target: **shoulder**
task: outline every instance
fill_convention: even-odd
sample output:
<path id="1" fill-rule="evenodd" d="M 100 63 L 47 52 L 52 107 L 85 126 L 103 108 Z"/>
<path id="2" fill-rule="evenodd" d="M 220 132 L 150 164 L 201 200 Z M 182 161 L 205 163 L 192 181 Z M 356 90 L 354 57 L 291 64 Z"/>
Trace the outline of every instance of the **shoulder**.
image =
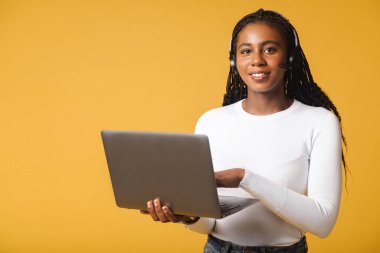
<path id="1" fill-rule="evenodd" d="M 231 118 L 236 116 L 236 106 L 238 106 L 238 103 L 242 103 L 240 101 L 233 104 L 225 106 L 214 108 L 207 111 L 201 115 L 197 122 L 195 130 L 196 133 L 206 133 L 213 125 L 218 124 Z"/>
<path id="2" fill-rule="evenodd" d="M 297 113 L 303 120 L 308 120 L 309 122 L 313 122 L 313 125 L 316 126 L 324 122 L 338 123 L 339 125 L 339 121 L 336 115 L 331 111 L 330 111 L 323 107 L 317 107 L 311 106 L 304 104 L 301 102 L 297 101 L 299 104 L 298 108 Z"/>
<path id="3" fill-rule="evenodd" d="M 235 109 L 237 105 L 240 102 L 235 103 L 230 105 L 214 108 L 209 110 L 202 114 L 199 120 L 206 120 L 210 118 L 216 118 L 225 117 L 229 116 L 236 115 L 236 111 Z"/>
<path id="4" fill-rule="evenodd" d="M 299 114 L 302 115 L 299 120 L 307 121 L 308 123 L 304 122 L 303 125 L 307 124 L 310 128 L 312 134 L 312 138 L 314 141 L 318 139 L 327 139 L 334 140 L 332 139 L 340 140 L 341 136 L 341 132 L 340 123 L 338 118 L 333 112 L 326 109 L 327 108 L 310 106 L 299 102 L 300 103 L 299 110 Z"/>

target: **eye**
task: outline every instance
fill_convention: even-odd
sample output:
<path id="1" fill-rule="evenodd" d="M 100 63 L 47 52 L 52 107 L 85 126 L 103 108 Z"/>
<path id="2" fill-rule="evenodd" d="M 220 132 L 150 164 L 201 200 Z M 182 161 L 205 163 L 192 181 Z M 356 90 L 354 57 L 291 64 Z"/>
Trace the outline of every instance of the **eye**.
<path id="1" fill-rule="evenodd" d="M 276 52 L 277 51 L 275 47 L 267 47 L 263 49 L 264 53 L 268 54 L 272 54 Z"/>
<path id="2" fill-rule="evenodd" d="M 249 54 L 253 51 L 250 49 L 246 48 L 244 49 L 243 49 L 239 52 L 242 54 Z"/>

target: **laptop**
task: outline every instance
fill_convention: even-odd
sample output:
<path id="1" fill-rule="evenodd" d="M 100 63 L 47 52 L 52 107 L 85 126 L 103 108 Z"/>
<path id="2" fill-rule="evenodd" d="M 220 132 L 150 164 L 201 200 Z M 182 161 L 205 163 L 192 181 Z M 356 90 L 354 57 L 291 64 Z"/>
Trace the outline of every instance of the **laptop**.
<path id="1" fill-rule="evenodd" d="M 147 210 L 146 204 L 148 200 L 152 200 L 159 197 L 163 205 L 168 205 L 175 214 L 204 217 L 222 218 L 237 212 L 257 202 L 257 199 L 228 196 L 218 196 L 208 138 L 207 135 L 170 133 L 146 132 L 118 131 L 103 130 L 101 134 L 105 152 L 115 199 L 117 206 L 124 208 Z"/>

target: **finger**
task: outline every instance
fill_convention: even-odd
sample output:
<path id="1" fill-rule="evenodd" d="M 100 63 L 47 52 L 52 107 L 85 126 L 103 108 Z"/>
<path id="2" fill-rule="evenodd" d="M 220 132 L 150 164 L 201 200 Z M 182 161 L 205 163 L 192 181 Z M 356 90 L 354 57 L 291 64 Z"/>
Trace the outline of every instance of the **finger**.
<path id="1" fill-rule="evenodd" d="M 149 214 L 149 212 L 144 210 L 140 210 L 140 213 L 143 214 Z"/>
<path id="2" fill-rule="evenodd" d="M 156 199 L 153 201 L 155 212 L 158 218 L 161 222 L 165 223 L 169 221 L 162 209 L 161 204 L 159 199 Z"/>
<path id="3" fill-rule="evenodd" d="M 215 180 L 217 188 L 218 187 L 223 187 L 223 181 L 220 179 L 216 177 Z"/>
<path id="4" fill-rule="evenodd" d="M 154 221 L 158 221 L 159 219 L 155 211 L 152 201 L 148 201 L 147 204 L 148 213 L 149 213 Z"/>
<path id="5" fill-rule="evenodd" d="M 221 176 L 221 172 L 215 172 L 214 174 L 217 187 L 222 187 L 223 183 L 222 182 Z"/>
<path id="6" fill-rule="evenodd" d="M 178 216 L 173 214 L 171 210 L 166 206 L 163 206 L 162 209 L 165 215 L 168 220 L 174 223 L 178 223 L 180 221 Z"/>

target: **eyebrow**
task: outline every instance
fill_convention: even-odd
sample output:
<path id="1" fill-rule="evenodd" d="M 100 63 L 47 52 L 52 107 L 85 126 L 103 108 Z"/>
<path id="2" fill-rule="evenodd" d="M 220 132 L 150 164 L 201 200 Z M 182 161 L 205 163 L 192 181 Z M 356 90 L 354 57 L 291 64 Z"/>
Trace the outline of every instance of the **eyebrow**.
<path id="1" fill-rule="evenodd" d="M 279 45 L 281 44 L 276 41 L 269 40 L 265 41 L 259 44 L 263 46 L 269 44 L 274 44 L 278 46 L 281 46 Z M 243 46 L 250 46 L 253 44 L 249 43 L 243 43 L 236 49 L 238 49 Z"/>

